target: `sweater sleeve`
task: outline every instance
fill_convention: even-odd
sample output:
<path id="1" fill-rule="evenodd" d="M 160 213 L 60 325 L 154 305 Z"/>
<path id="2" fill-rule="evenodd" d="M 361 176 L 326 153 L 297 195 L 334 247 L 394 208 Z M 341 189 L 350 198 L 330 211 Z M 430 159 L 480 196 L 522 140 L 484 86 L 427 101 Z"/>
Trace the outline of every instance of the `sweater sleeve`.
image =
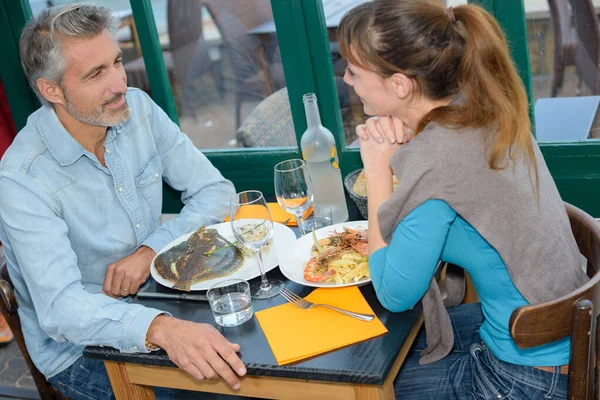
<path id="1" fill-rule="evenodd" d="M 374 252 L 369 259 L 369 266 L 372 280 L 378 299 L 385 308 L 393 312 L 400 312 L 411 308 L 421 299 L 428 287 L 443 250 L 450 226 L 458 214 L 448 204 L 441 200 L 428 200 L 417 207 L 401 220 L 393 232 L 390 244 Z"/>

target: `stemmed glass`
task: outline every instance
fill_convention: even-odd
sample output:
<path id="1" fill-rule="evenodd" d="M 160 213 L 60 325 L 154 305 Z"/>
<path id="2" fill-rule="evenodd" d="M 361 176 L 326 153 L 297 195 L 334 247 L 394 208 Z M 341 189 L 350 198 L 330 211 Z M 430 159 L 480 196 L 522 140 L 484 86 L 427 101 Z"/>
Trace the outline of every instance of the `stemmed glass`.
<path id="1" fill-rule="evenodd" d="M 257 259 L 261 276 L 261 282 L 253 284 L 250 289 L 252 298 L 257 299 L 266 299 L 277 296 L 284 286 L 283 282 L 279 280 L 267 279 L 264 268 L 261 249 L 266 244 L 270 241 L 273 235 L 273 224 L 269 209 L 263 195 L 260 191 L 252 190 L 238 193 L 232 197 L 230 211 L 232 231 L 235 237 L 240 244 L 253 251 Z"/>
<path id="2" fill-rule="evenodd" d="M 278 163 L 275 167 L 274 177 L 276 198 L 280 206 L 287 211 L 295 215 L 300 233 L 305 234 L 302 222 L 302 214 L 313 204 L 313 185 L 305 162 L 300 159 L 292 159 Z"/>

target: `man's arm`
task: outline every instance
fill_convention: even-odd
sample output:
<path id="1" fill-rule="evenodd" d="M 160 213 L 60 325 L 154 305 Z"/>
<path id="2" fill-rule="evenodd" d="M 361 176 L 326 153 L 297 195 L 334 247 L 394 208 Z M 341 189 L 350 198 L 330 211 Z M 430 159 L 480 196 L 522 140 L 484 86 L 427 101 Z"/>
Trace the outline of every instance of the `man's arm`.
<path id="1" fill-rule="evenodd" d="M 235 375 L 244 375 L 247 371 L 236 353 L 240 345 L 229 343 L 213 326 L 174 319 L 158 310 L 119 301 L 103 294 L 91 294 L 84 289 L 76 256 L 67 235 L 68 227 L 60 217 L 60 205 L 36 183 L 29 179 L 23 185 L 5 177 L 0 177 L 0 219 L 32 300 L 41 328 L 53 339 L 60 342 L 68 341 L 81 345 L 103 345 L 112 347 L 124 352 L 148 352 L 145 339 L 164 348 L 173 362 L 198 379 L 222 377 L 234 388 L 239 388 L 239 381 Z"/>
<path id="2" fill-rule="evenodd" d="M 42 186 L 31 178 L 23 175 L 18 183 L 5 176 L 0 178 L 0 219 L 15 257 L 32 300 L 41 327 L 50 337 L 59 342 L 68 341 L 82 345 L 107 345 L 124 352 L 145 351 L 145 335 L 152 321 L 162 311 L 125 303 L 101 294 L 91 294 L 83 288 L 76 255 L 72 250 L 65 221 L 60 218 L 60 205 Z"/>
<path id="3" fill-rule="evenodd" d="M 229 213 L 230 199 L 236 193 L 232 183 L 224 178 L 221 174 L 199 150 L 195 147 L 191 141 L 150 98 L 146 96 L 151 112 L 151 123 L 158 151 L 163 167 L 163 179 L 173 188 L 182 192 L 182 200 L 184 206 L 180 214 L 162 225 L 142 243 L 157 252 L 174 239 L 201 226 L 222 222 Z"/>

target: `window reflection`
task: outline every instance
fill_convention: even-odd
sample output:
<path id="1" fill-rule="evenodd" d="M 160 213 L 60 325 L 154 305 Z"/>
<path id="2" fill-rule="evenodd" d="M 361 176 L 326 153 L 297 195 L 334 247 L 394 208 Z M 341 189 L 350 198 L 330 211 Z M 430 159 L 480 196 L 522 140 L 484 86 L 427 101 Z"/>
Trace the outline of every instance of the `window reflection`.
<path id="1" fill-rule="evenodd" d="M 535 107 L 536 125 L 536 134 L 539 142 L 587 140 L 600 137 L 600 115 L 599 111 L 600 97 L 600 78 L 598 66 L 598 53 L 600 45 L 600 35 L 598 27 L 599 0 L 526 0 L 525 5 Z"/>
<path id="2" fill-rule="evenodd" d="M 181 127 L 197 147 L 219 149 L 262 146 L 275 147 L 296 145 L 279 48 L 274 28 L 270 0 L 150 0 L 154 15 L 169 81 L 172 88 Z M 137 87 L 151 94 L 148 78 L 131 13 L 129 0 L 86 0 L 86 2 L 107 7 L 113 10 L 122 23 L 117 36 L 124 53 L 124 64 L 129 86 Z M 29 0 L 35 16 L 48 5 L 81 2 L 78 0 Z M 281 106 L 273 116 L 271 106 L 256 107 L 273 94 L 268 104 Z M 256 27 L 273 24 L 273 30 L 266 32 L 253 32 Z M 283 122 L 278 124 L 264 124 L 264 118 Z"/>

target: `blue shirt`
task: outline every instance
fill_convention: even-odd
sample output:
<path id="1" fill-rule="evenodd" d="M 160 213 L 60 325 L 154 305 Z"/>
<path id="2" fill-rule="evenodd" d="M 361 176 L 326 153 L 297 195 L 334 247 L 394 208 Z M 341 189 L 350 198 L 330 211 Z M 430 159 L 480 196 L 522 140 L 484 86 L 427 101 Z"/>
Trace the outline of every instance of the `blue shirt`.
<path id="1" fill-rule="evenodd" d="M 393 312 L 399 312 L 412 308 L 426 292 L 439 260 L 458 265 L 468 272 L 478 293 L 485 319 L 480 329 L 480 336 L 493 353 L 501 360 L 511 363 L 529 366 L 550 366 L 567 364 L 569 360 L 570 340 L 566 338 L 549 344 L 527 349 L 519 349 L 512 339 L 509 330 L 510 315 L 515 308 L 529 304 L 516 288 L 500 255 L 475 229 L 442 200 L 428 200 L 416 208 L 399 223 L 394 232 L 389 246 L 379 249 L 370 256 L 369 263 L 372 281 L 378 297 L 383 306 Z"/>
<path id="2" fill-rule="evenodd" d="M 161 311 L 119 301 L 101 293 L 107 267 L 145 245 L 157 251 L 176 238 L 205 224 L 221 222 L 228 213 L 230 197 L 235 193 L 233 185 L 222 176 L 159 107 L 141 90 L 129 89 L 126 96 L 132 115 L 122 124 L 108 129 L 105 144 L 105 168 L 95 155 L 85 150 L 64 128 L 51 107 L 43 107 L 31 115 L 0 163 L 0 233 L 11 278 L 14 284 L 25 341 L 33 362 L 46 377 L 50 378 L 68 367 L 81 356 L 85 345 L 111 346 L 123 352 L 146 352 L 145 337 L 150 323 Z M 160 225 L 163 180 L 176 190 L 182 191 L 183 211 L 173 219 Z"/>

